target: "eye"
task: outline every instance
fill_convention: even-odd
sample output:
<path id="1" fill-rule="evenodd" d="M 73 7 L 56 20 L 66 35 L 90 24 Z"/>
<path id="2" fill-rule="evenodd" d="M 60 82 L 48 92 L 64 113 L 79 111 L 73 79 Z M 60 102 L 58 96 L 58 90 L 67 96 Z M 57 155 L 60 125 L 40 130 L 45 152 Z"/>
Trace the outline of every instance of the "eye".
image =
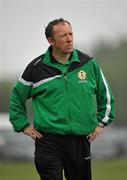
<path id="1" fill-rule="evenodd" d="M 66 35 L 67 34 L 62 34 L 61 37 L 65 37 Z"/>
<path id="2" fill-rule="evenodd" d="M 69 33 L 70 36 L 73 36 L 73 33 Z"/>

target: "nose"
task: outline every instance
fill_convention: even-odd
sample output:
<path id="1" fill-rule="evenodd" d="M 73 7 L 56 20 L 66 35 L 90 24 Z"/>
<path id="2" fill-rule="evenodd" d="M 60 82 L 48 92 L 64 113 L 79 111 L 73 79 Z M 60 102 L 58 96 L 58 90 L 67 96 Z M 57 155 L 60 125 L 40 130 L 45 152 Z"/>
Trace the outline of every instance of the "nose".
<path id="1" fill-rule="evenodd" d="M 72 41 L 72 36 L 68 34 L 67 36 L 67 40 L 68 42 Z"/>

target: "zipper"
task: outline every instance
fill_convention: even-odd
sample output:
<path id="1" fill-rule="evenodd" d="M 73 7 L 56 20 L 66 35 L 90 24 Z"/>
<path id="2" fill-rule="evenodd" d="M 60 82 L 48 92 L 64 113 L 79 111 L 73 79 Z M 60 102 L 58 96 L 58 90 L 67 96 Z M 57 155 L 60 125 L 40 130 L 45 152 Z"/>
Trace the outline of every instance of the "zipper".
<path id="1" fill-rule="evenodd" d="M 68 83 L 67 85 L 68 82 L 66 72 L 64 75 L 65 83 L 66 97 L 67 104 L 68 110 L 68 118 L 69 128 L 70 126 L 69 133 L 71 130 L 70 117 L 70 107 L 68 93 L 68 86 L 67 88 Z"/>
<path id="2" fill-rule="evenodd" d="M 67 79 L 66 72 L 64 75 L 65 83 L 66 94 L 67 96 Z"/>

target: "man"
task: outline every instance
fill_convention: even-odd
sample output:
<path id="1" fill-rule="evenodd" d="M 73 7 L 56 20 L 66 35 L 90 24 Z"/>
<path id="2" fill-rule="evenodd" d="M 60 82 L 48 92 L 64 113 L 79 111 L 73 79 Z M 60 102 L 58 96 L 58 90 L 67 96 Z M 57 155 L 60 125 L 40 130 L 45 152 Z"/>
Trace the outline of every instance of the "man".
<path id="1" fill-rule="evenodd" d="M 40 176 L 41 180 L 63 180 L 63 168 L 67 180 L 91 180 L 91 166 L 90 143 L 103 131 L 104 127 L 110 124 L 114 118 L 114 99 L 110 88 L 98 64 L 95 59 L 73 48 L 73 33 L 71 24 L 67 21 L 63 19 L 56 19 L 48 24 L 45 30 L 45 34 L 50 46 L 46 52 L 32 61 L 27 67 L 15 86 L 12 93 L 10 101 L 10 120 L 16 132 L 21 132 L 35 139 L 35 162 L 36 168 Z M 32 98 L 34 121 L 34 127 L 30 126 L 27 116 L 27 112 L 25 104 L 28 98 Z"/>

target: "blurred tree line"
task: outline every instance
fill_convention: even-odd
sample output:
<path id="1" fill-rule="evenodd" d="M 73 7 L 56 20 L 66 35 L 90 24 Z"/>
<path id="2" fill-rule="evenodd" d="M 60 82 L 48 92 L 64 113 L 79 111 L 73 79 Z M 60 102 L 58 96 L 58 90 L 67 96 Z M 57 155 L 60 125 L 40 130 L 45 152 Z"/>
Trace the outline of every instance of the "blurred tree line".
<path id="1" fill-rule="evenodd" d="M 115 97 L 116 107 L 116 120 L 114 124 L 115 125 L 123 125 L 127 124 L 126 117 L 127 119 L 126 112 L 126 100 L 127 94 L 126 96 L 127 90 L 127 69 L 126 71 L 127 65 L 127 40 L 121 40 L 121 41 L 114 46 L 114 45 L 104 42 L 99 43 L 95 48 L 94 46 L 93 55 L 95 57 L 96 57 L 105 75 L 105 76 L 109 83 L 112 89 L 113 93 Z M 4 112 L 8 112 L 9 108 L 9 100 L 11 92 L 16 80 L 15 79 L 11 79 L 7 78 L 9 79 L 3 79 L 0 83 L 0 113 Z M 29 100 L 27 105 L 28 107 L 29 116 L 31 116 L 31 104 Z"/>

